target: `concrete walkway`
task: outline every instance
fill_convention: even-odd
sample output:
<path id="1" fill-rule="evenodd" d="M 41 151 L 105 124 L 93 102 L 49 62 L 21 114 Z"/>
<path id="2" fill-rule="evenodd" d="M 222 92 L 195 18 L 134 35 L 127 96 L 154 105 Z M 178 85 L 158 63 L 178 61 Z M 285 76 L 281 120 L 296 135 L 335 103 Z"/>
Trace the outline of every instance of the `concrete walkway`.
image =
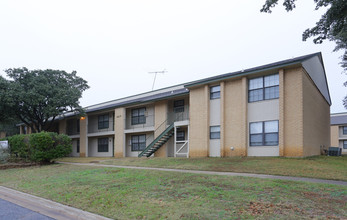
<path id="1" fill-rule="evenodd" d="M 40 219 L 39 216 L 43 219 L 50 219 L 50 218 L 57 219 L 77 219 L 104 220 L 110 220 L 108 218 L 78 209 L 45 199 L 25 193 L 1 186 L 0 187 L 0 199 L 5 200 L 11 203 L 25 208 L 27 210 L 22 210 L 24 214 L 29 214 L 24 218 L 20 219 L 31 219 L 30 217 L 37 216 L 33 219 Z M 6 203 L 9 208 L 17 209 L 19 208 L 10 204 Z M 32 212 L 28 212 L 28 209 L 34 211 Z M 50 217 L 48 218 L 44 218 L 45 216 Z M 11 215 L 12 211 L 8 213 Z M 3 219 L 8 219 L 7 217 Z"/>
<path id="2" fill-rule="evenodd" d="M 342 181 L 328 180 L 322 179 L 308 178 L 302 177 L 282 176 L 274 175 L 258 174 L 246 173 L 224 172 L 209 171 L 189 170 L 173 169 L 163 168 L 141 167 L 129 166 L 109 165 L 90 163 L 79 163 L 63 162 L 59 162 L 57 163 L 64 164 L 74 165 L 87 166 L 103 167 L 126 168 L 134 169 L 147 170 L 155 170 L 160 171 L 179 172 L 183 173 L 204 174 L 213 175 L 232 176 L 253 177 L 267 179 L 276 179 L 283 180 L 298 181 L 302 181 L 316 183 L 320 183 L 338 185 L 347 186 L 347 182 L 346 181 Z"/>

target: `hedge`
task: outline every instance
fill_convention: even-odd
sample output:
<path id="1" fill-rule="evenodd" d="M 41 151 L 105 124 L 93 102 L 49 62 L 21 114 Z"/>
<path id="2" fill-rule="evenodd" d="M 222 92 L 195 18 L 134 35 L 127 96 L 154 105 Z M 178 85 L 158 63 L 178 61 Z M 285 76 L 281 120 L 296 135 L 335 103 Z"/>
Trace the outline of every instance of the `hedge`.
<path id="1" fill-rule="evenodd" d="M 47 163 L 57 158 L 66 156 L 72 152 L 72 148 L 71 139 L 67 135 L 54 133 L 55 132 L 41 132 L 25 135 L 16 135 L 9 137 L 8 136 L 10 154 L 12 158 L 13 157 L 22 159 L 33 162 Z"/>

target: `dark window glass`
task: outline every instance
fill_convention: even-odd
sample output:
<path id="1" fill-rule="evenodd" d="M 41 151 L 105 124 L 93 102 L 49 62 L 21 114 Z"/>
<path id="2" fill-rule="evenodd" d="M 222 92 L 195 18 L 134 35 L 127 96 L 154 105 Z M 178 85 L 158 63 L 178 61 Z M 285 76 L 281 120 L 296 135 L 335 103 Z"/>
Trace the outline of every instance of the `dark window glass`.
<path id="1" fill-rule="evenodd" d="M 146 123 L 146 119 L 145 114 L 146 108 L 139 108 L 137 109 L 133 109 L 131 112 L 131 124 L 134 125 L 140 124 L 144 124 Z"/>
<path id="2" fill-rule="evenodd" d="M 274 146 L 278 145 L 278 133 L 269 133 L 267 134 L 266 132 L 265 136 L 264 145 L 267 146 Z"/>
<path id="3" fill-rule="evenodd" d="M 210 87 L 210 99 L 219 99 L 220 97 L 220 86 L 212 86 L 214 87 Z"/>
<path id="4" fill-rule="evenodd" d="M 131 150 L 134 151 L 143 151 L 146 147 L 146 135 L 134 135 L 132 136 L 131 137 Z"/>
<path id="5" fill-rule="evenodd" d="M 109 128 L 109 115 L 107 114 L 103 115 L 99 115 L 98 118 L 98 129 L 104 129 Z"/>
<path id="6" fill-rule="evenodd" d="M 347 126 L 344 126 L 343 129 L 343 134 L 347 134 Z"/>
<path id="7" fill-rule="evenodd" d="M 253 90 L 249 91 L 249 102 L 253 102 L 263 100 L 263 89 L 255 89 L 257 90 Z"/>
<path id="8" fill-rule="evenodd" d="M 177 131 L 176 136 L 176 141 L 184 141 L 185 139 L 185 132 L 183 131 Z"/>
<path id="9" fill-rule="evenodd" d="M 275 87 L 271 87 L 265 88 L 265 100 L 279 98 L 279 86 L 273 86 Z"/>
<path id="10" fill-rule="evenodd" d="M 266 121 L 264 122 L 256 122 L 250 123 L 250 146 L 277 146 L 278 144 L 279 137 L 278 136 L 278 121 Z"/>
<path id="11" fill-rule="evenodd" d="M 343 141 L 343 149 L 347 149 L 347 141 Z"/>
<path id="12" fill-rule="evenodd" d="M 210 126 L 210 139 L 220 139 L 220 126 Z"/>
<path id="13" fill-rule="evenodd" d="M 78 118 L 76 121 L 76 127 L 78 134 L 80 131 L 80 121 Z"/>
<path id="14" fill-rule="evenodd" d="M 76 149 L 77 147 L 76 152 L 79 153 L 80 153 L 80 140 L 77 140 L 77 145 Z"/>
<path id="15" fill-rule="evenodd" d="M 182 112 L 184 112 L 184 100 L 178 100 L 174 101 L 174 109 L 173 109 L 175 113 Z"/>
<path id="16" fill-rule="evenodd" d="M 98 152 L 108 152 L 108 138 L 99 138 L 98 141 Z"/>
<path id="17" fill-rule="evenodd" d="M 263 135 L 261 134 L 251 134 L 250 137 L 250 146 L 262 146 L 263 144 Z"/>
<path id="18" fill-rule="evenodd" d="M 264 100 L 274 99 L 279 98 L 279 74 L 275 74 L 271 75 L 254 78 L 249 80 L 249 84 L 248 101 L 250 102 L 254 102 Z"/>

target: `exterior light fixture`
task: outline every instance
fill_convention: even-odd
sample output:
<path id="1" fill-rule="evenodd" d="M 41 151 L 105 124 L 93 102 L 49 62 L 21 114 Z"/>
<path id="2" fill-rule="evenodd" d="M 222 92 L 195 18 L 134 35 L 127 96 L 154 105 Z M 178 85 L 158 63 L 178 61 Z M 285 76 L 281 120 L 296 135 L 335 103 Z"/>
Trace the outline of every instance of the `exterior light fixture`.
<path id="1" fill-rule="evenodd" d="M 87 118 L 83 116 L 82 117 L 81 115 L 80 120 L 85 120 Z"/>

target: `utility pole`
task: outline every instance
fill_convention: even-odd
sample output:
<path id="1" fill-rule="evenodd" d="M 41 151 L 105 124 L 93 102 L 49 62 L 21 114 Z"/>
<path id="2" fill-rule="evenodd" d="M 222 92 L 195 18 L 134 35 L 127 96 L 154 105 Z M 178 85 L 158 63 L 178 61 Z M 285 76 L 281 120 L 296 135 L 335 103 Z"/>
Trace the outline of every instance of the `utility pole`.
<path id="1" fill-rule="evenodd" d="M 155 74 L 153 83 L 152 87 L 152 91 L 153 91 L 156 79 L 157 74 L 160 73 L 165 74 L 163 73 L 167 72 L 165 68 L 163 71 L 160 71 L 148 72 L 150 74 Z"/>

